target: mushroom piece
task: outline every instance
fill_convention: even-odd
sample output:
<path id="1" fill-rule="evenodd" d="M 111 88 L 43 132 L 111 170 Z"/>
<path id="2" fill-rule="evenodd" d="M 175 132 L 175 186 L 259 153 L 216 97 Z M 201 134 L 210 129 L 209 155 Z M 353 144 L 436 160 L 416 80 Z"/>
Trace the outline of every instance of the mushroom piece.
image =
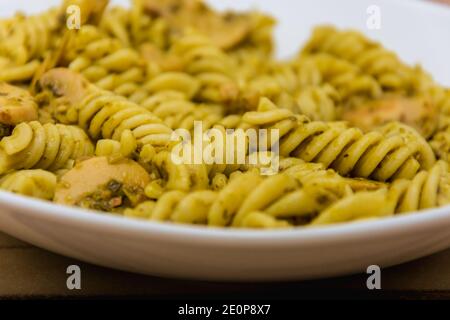
<path id="1" fill-rule="evenodd" d="M 21 122 L 28 121 L 32 121 L 38 119 L 37 105 L 34 99 L 28 91 L 24 89 L 4 83 L 0 83 L 0 123 L 6 125 L 15 125 Z"/>
<path id="2" fill-rule="evenodd" d="M 75 72 L 65 68 L 56 68 L 48 71 L 40 78 L 39 82 L 41 89 L 46 90 L 50 90 L 53 95 L 57 97 L 62 97 L 62 96 L 70 102 L 70 104 L 75 105 L 79 103 L 85 97 L 87 89 L 89 86 L 89 82 L 81 75 Z"/>
<path id="3" fill-rule="evenodd" d="M 342 115 L 342 120 L 346 120 L 352 125 L 360 128 L 365 131 L 369 131 L 388 122 L 397 121 L 404 123 L 414 128 L 425 137 L 431 136 L 435 130 L 438 122 L 438 112 L 432 103 L 426 99 L 418 97 L 413 98 L 401 97 L 387 97 L 378 100 L 372 101 L 360 106 L 344 111 Z"/>
<path id="4" fill-rule="evenodd" d="M 168 23 L 172 30 L 176 32 L 191 27 L 208 36 L 214 44 L 223 49 L 229 49 L 241 43 L 249 34 L 251 30 L 250 17 L 247 15 L 230 12 L 220 13 L 215 11 L 206 5 L 203 1 L 197 0 L 145 0 L 143 3 L 144 10 L 150 15 L 163 17 Z"/>
<path id="5" fill-rule="evenodd" d="M 135 205 L 144 200 L 144 187 L 149 184 L 151 179 L 147 171 L 136 162 L 132 160 L 124 158 L 113 161 L 105 157 L 94 157 L 79 163 L 72 169 L 65 173 L 58 184 L 55 193 L 54 202 L 69 205 L 74 205 L 97 210 L 106 211 L 120 211 L 126 207 Z"/>

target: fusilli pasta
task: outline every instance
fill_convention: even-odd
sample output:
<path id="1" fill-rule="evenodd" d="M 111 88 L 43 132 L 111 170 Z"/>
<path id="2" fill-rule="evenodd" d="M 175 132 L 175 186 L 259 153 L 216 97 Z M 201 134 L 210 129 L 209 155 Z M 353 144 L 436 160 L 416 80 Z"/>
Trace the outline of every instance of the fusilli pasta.
<path id="1" fill-rule="evenodd" d="M 274 18 L 259 12 L 218 12 L 199 0 L 134 0 L 129 8 L 107 6 L 109 1 L 65 0 L 61 6 L 36 15 L 26 16 L 19 13 L 11 18 L 0 19 L 0 189 L 45 200 L 152 221 L 210 226 L 266 229 L 321 225 L 386 217 L 450 204 L 450 180 L 448 163 L 450 151 L 450 89 L 440 86 L 419 66 L 408 66 L 393 52 L 355 30 L 340 30 L 331 26 L 318 26 L 297 56 L 279 61 L 272 56 Z M 82 13 L 79 30 L 66 29 L 68 5 L 78 5 Z"/>

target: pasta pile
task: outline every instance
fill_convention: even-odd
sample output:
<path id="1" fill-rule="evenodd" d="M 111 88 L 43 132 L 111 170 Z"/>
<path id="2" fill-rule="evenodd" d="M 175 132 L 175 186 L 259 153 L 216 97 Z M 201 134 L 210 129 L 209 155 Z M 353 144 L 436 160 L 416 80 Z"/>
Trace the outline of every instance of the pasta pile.
<path id="1" fill-rule="evenodd" d="M 134 0 L 129 8 L 108 6 L 108 0 L 65 0 L 61 6 L 37 15 L 27 16 L 19 13 L 0 22 L 0 189 L 55 202 L 146 220 L 224 227 L 264 228 L 283 228 L 320 225 L 385 217 L 450 204 L 450 89 L 438 85 L 420 66 L 406 65 L 392 52 L 356 31 L 339 30 L 331 26 L 318 26 L 300 52 L 288 60 L 277 60 L 272 56 L 274 18 L 259 12 L 216 12 L 200 0 Z M 176 163 L 172 155 L 177 145 L 173 139 L 174 131 L 194 133 L 199 122 L 204 133 L 214 129 L 222 133 L 249 129 L 279 133 L 265 142 L 262 150 L 247 150 L 242 163 L 226 162 Z M 75 4 L 82 14 L 80 29 L 66 27 L 67 8 Z M 271 175 L 262 174 L 268 165 L 254 158 L 278 156 L 278 171 Z M 186 151 L 194 150 L 196 146 L 184 140 Z"/>

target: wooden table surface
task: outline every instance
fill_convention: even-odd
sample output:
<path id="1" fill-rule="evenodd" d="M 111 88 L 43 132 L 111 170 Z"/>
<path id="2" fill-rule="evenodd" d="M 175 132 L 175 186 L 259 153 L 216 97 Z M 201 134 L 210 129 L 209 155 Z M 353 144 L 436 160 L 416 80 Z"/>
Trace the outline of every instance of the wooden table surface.
<path id="1" fill-rule="evenodd" d="M 238 293 L 241 297 L 294 298 L 331 297 L 354 297 L 377 296 L 392 298 L 443 298 L 450 299 L 450 250 L 445 251 L 410 263 L 382 270 L 381 277 L 382 289 L 375 293 L 366 288 L 367 275 L 363 274 L 346 277 L 312 281 L 275 283 L 223 283 L 165 279 L 123 272 L 95 266 L 45 251 L 15 239 L 0 232 L 0 298 L 11 297 L 17 298 L 38 297 L 145 297 L 153 298 L 231 297 Z M 68 290 L 66 284 L 67 276 L 66 268 L 73 263 L 81 267 L 81 290 Z"/>

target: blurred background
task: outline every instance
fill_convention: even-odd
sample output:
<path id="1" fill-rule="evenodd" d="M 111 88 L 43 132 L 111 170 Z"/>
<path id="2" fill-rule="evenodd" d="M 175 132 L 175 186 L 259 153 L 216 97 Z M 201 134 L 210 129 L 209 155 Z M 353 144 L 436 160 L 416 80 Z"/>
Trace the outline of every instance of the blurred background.
<path id="1" fill-rule="evenodd" d="M 447 59 L 450 55 L 450 0 L 342 0 L 338 1 L 328 0 L 316 0 L 312 2 L 308 0 L 205 0 L 218 9 L 227 9 L 232 8 L 238 10 L 258 9 L 269 13 L 277 18 L 276 36 L 277 54 L 281 57 L 286 57 L 296 52 L 308 37 L 312 27 L 318 24 L 333 24 L 342 28 L 356 28 L 372 38 L 380 41 L 388 48 L 397 52 L 402 59 L 410 64 L 422 64 L 424 68 L 432 74 L 437 81 L 446 86 L 450 86 L 450 64 Z M 61 0 L 43 0 L 39 1 L 19 0 L 0 0 L 0 16 L 9 16 L 18 10 L 25 10 L 30 13 L 38 12 L 45 8 L 59 4 Z M 370 6 L 375 6 L 379 8 L 381 20 L 380 29 L 368 29 L 367 20 L 371 14 L 367 11 Z M 128 5 L 131 0 L 111 0 L 112 4 Z M 435 4 L 430 6 L 426 2 Z"/>

